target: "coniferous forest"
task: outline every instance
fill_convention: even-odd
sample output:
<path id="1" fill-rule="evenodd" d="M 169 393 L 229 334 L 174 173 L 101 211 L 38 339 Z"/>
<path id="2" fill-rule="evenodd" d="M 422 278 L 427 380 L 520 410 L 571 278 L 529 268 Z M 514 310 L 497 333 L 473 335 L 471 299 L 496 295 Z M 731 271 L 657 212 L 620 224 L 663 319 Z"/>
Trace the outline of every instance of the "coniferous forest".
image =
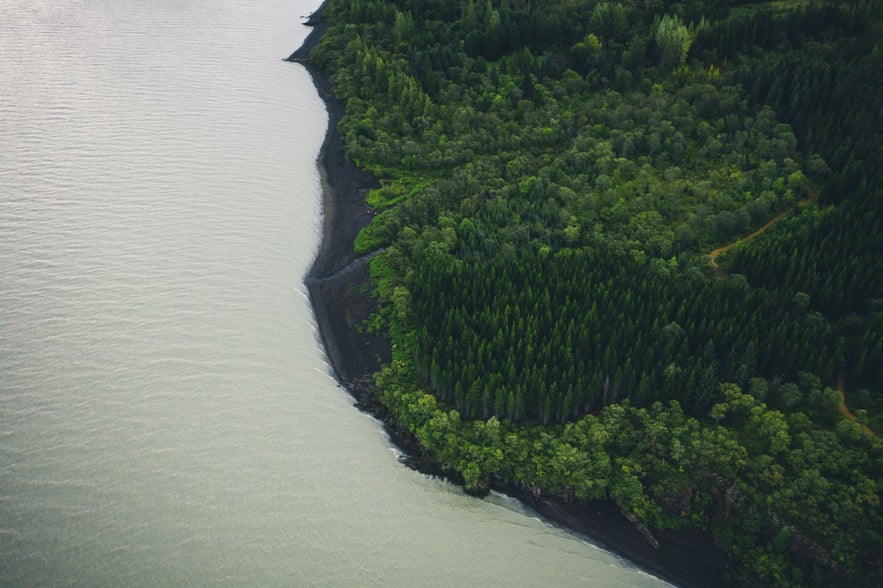
<path id="1" fill-rule="evenodd" d="M 310 57 L 329 77 L 346 113 L 338 126 L 349 158 L 380 180 L 366 201 L 378 214 L 356 240 L 356 250 L 371 257 L 371 286 L 381 306 L 363 328 L 388 335 L 394 355 L 375 377 L 384 404 L 438 462 L 478 493 L 495 480 L 560 500 L 610 499 L 651 531 L 689 526 L 709 530 L 719 545 L 744 565 L 738 581 L 769 585 L 883 585 L 883 442 L 883 290 L 883 0 L 777 0 L 773 2 L 632 0 L 330 0 L 323 14 L 329 28 Z"/>

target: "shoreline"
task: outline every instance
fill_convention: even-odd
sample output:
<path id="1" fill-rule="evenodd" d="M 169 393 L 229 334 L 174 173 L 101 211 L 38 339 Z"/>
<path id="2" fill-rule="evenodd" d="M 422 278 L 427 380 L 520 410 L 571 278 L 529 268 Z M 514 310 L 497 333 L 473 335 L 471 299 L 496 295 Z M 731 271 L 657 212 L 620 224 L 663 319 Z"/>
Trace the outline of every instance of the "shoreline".
<path id="1" fill-rule="evenodd" d="M 359 333 L 355 327 L 376 308 L 376 302 L 368 294 L 368 256 L 358 257 L 352 245 L 358 232 L 374 217 L 364 198 L 370 188 L 380 186 L 375 178 L 346 159 L 341 138 L 336 128 L 344 112 L 343 104 L 332 96 L 330 79 L 309 61 L 309 55 L 328 27 L 321 15 L 329 0 L 325 0 L 304 24 L 313 28 L 304 43 L 285 60 L 300 63 L 307 69 L 328 112 L 328 127 L 317 161 L 322 185 L 323 230 L 317 256 L 304 278 L 323 345 L 337 380 L 356 401 L 356 406 L 381 421 L 394 444 L 403 451 L 405 464 L 424 473 L 457 480 L 424 456 L 418 443 L 409 433 L 398 428 L 376 397 L 370 375 L 380 367 L 377 358 L 387 362 L 390 357 L 389 343 L 380 336 Z M 595 501 L 584 504 L 565 503 L 554 499 L 539 498 L 519 487 L 495 482 L 491 488 L 518 500 L 550 522 L 567 531 L 583 535 L 602 548 L 626 560 L 641 569 L 670 583 L 684 586 L 737 585 L 740 565 L 714 544 L 710 532 L 690 529 L 654 533 L 659 546 L 654 546 L 619 510 L 612 501 Z"/>
<path id="2" fill-rule="evenodd" d="M 326 4 L 326 0 L 303 24 L 313 27 L 304 44 L 285 60 L 301 63 L 307 70 L 328 113 L 328 126 L 317 160 L 322 192 L 323 228 L 317 256 L 304 277 L 322 343 L 339 385 L 349 388 L 352 382 L 371 374 L 379 369 L 378 355 L 383 361 L 388 361 L 390 354 L 389 346 L 381 336 L 359 333 L 356 327 L 376 309 L 376 303 L 363 286 L 368 284 L 368 262 L 371 256 L 357 257 L 352 246 L 357 235 L 374 216 L 364 201 L 367 191 L 380 185 L 372 176 L 346 160 L 341 137 L 335 129 L 344 112 L 343 104 L 331 96 L 330 80 L 308 61 L 309 53 L 318 43 L 327 26 L 320 18 Z"/>

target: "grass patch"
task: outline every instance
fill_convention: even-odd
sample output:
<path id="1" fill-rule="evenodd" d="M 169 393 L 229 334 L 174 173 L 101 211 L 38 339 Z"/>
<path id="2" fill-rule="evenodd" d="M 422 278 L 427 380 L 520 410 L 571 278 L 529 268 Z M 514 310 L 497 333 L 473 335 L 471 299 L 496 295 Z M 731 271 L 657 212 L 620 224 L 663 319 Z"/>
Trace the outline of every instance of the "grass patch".
<path id="1" fill-rule="evenodd" d="M 382 233 L 385 223 L 381 219 L 382 215 L 374 218 L 369 225 L 362 229 L 357 235 L 354 241 L 354 249 L 356 253 L 364 255 L 373 251 L 389 243 L 387 239 L 383 238 Z"/>
<path id="2" fill-rule="evenodd" d="M 408 198 L 430 186 L 436 180 L 432 179 L 419 179 L 403 174 L 398 177 L 390 179 L 381 179 L 381 187 L 371 190 L 366 198 L 366 202 L 372 207 L 376 209 L 383 209 L 394 205 Z"/>
<path id="3" fill-rule="evenodd" d="M 365 201 L 372 207 L 376 209 L 382 209 L 393 205 L 406 198 L 409 194 L 408 188 L 404 185 L 397 181 L 381 180 L 381 188 L 371 189 Z"/>

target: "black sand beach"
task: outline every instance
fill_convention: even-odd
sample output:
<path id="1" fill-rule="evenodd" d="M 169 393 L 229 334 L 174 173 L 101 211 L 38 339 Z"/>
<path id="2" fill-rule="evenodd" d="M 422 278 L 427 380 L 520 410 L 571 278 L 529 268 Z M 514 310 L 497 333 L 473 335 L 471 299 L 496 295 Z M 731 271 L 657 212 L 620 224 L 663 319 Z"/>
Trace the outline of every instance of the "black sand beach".
<path id="1" fill-rule="evenodd" d="M 328 26 L 321 19 L 324 4 L 304 23 L 314 28 L 303 45 L 287 59 L 305 65 L 327 107 L 330 124 L 317 162 L 322 180 L 324 220 L 323 236 L 317 257 L 305 279 L 326 353 L 339 382 L 359 401 L 360 406 L 382 420 L 396 443 L 412 457 L 421 450 L 414 439 L 409 439 L 390 422 L 379 403 L 371 395 L 370 375 L 378 368 L 378 356 L 384 361 L 389 358 L 389 345 L 383 338 L 358 332 L 357 325 L 372 312 L 376 304 L 369 295 L 368 276 L 368 256 L 360 258 L 354 253 L 353 242 L 359 231 L 374 217 L 364 200 L 367 191 L 378 184 L 373 177 L 346 160 L 336 127 L 343 113 L 343 105 L 332 97 L 329 79 L 309 61 L 309 55 Z M 654 547 L 635 526 L 624 517 L 611 501 L 598 501 L 586 504 L 565 503 L 536 497 L 516 487 L 495 484 L 494 489 L 515 497 L 546 518 L 564 528 L 584 535 L 659 577 L 683 586 L 715 586 L 746 585 L 746 579 L 737 577 L 740 566 L 715 545 L 709 533 L 691 529 L 656 533 L 658 547 Z M 422 458 L 410 460 L 429 473 L 440 473 Z"/>
<path id="2" fill-rule="evenodd" d="M 290 56 L 287 60 L 304 63 L 326 105 L 329 119 L 327 132 L 319 156 L 318 163 L 323 191 L 323 234 L 318 253 L 305 279 L 326 353 L 339 382 L 345 386 L 376 371 L 379 366 L 377 359 L 389 360 L 388 345 L 382 337 L 360 333 L 357 327 L 376 308 L 368 284 L 368 256 L 357 257 L 353 245 L 357 233 L 369 223 L 373 215 L 364 201 L 368 190 L 379 185 L 373 177 L 345 159 L 341 137 L 335 129 L 344 112 L 342 104 L 332 97 L 329 79 L 307 61 L 309 53 L 319 40 L 326 27 L 320 20 L 321 8 L 305 23 L 314 27 L 302 46 Z"/>

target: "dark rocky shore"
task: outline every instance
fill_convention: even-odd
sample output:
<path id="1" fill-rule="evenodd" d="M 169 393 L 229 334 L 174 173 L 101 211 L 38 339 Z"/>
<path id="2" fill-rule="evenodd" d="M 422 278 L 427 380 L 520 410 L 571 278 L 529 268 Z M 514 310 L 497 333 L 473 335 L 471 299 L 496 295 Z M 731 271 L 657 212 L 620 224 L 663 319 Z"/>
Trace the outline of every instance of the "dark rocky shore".
<path id="1" fill-rule="evenodd" d="M 308 61 L 308 56 L 327 27 L 319 18 L 324 5 L 304 24 L 314 27 L 304 44 L 287 59 L 303 63 L 309 72 L 320 96 L 325 102 L 329 117 L 328 128 L 319 156 L 318 163 L 323 193 L 323 234 L 318 253 L 305 279 L 326 353 L 339 382 L 344 386 L 379 369 L 378 357 L 385 361 L 389 359 L 389 346 L 382 337 L 360 333 L 358 327 L 377 307 L 371 296 L 368 279 L 368 256 L 357 257 L 353 245 L 358 232 L 370 222 L 373 213 L 364 201 L 368 190 L 379 185 L 371 175 L 347 161 L 343 150 L 342 139 L 335 129 L 344 112 L 343 104 L 332 97 L 329 79 Z"/>
<path id="2" fill-rule="evenodd" d="M 383 421 L 393 441 L 405 452 L 407 464 L 426 473 L 446 475 L 433 460 L 424 454 L 413 436 L 397 427 L 376 397 L 370 376 L 379 366 L 378 360 L 387 361 L 390 356 L 389 344 L 382 337 L 359 332 L 357 327 L 377 306 L 371 297 L 368 276 L 369 256 L 357 257 L 353 245 L 357 233 L 371 221 L 373 213 L 364 201 L 367 191 L 378 184 L 375 178 L 345 159 L 341 137 L 335 129 L 344 112 L 343 105 L 332 96 L 328 78 L 309 61 L 309 55 L 328 26 L 321 19 L 324 4 L 304 23 L 313 28 L 303 45 L 287 59 L 305 65 L 326 105 L 329 118 L 328 128 L 318 161 L 323 190 L 323 235 L 318 254 L 305 279 L 326 353 L 338 380 L 356 399 L 359 407 Z M 494 483 L 492 488 L 518 499 L 544 517 L 566 529 L 582 534 L 654 574 L 676 584 L 687 586 L 715 586 L 745 585 L 745 579 L 737 577 L 740 566 L 715 545 L 709 533 L 690 529 L 655 533 L 656 546 L 609 501 L 596 501 L 586 504 L 569 503 L 543 497 L 539 498 L 522 488 Z"/>

